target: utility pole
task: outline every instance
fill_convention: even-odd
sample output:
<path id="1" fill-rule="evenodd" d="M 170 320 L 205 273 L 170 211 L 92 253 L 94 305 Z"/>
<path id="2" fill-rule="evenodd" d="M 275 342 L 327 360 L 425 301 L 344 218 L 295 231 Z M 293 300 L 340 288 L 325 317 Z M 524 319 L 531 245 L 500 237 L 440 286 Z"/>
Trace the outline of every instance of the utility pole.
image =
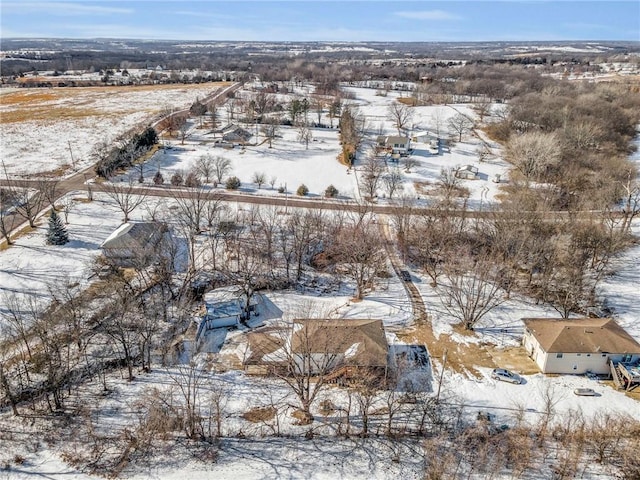
<path id="1" fill-rule="evenodd" d="M 70 152 L 71 159 L 72 165 L 72 166 L 75 170 L 75 161 L 73 155 L 71 144 L 70 140 L 68 140 L 68 145 Z"/>

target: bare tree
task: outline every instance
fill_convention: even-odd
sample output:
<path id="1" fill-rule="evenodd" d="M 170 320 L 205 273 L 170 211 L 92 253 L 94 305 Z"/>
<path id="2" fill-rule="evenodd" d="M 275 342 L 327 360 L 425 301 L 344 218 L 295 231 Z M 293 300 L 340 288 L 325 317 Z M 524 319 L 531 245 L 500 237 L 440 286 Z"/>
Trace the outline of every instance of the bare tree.
<path id="1" fill-rule="evenodd" d="M 309 142 L 313 140 L 313 135 L 311 130 L 307 124 L 301 124 L 298 128 L 298 141 L 305 144 L 305 149 L 308 149 Z"/>
<path id="2" fill-rule="evenodd" d="M 375 197 L 379 186 L 386 168 L 383 160 L 377 157 L 373 151 L 370 151 L 362 165 L 359 172 L 359 185 L 366 199 L 372 201 Z"/>
<path id="3" fill-rule="evenodd" d="M 182 408 L 178 411 L 182 412 L 181 419 L 182 428 L 187 438 L 192 439 L 199 439 L 204 437 L 204 418 L 202 403 L 202 391 L 206 378 L 202 368 L 192 362 L 186 365 L 179 365 L 168 371 L 168 375 L 179 393 Z"/>
<path id="4" fill-rule="evenodd" d="M 50 207 L 55 208 L 55 202 L 58 197 L 58 180 L 44 180 L 42 179 L 37 182 L 37 189 L 43 197 Z"/>
<path id="5" fill-rule="evenodd" d="M 213 158 L 213 170 L 215 178 L 217 184 L 222 184 L 226 176 L 230 174 L 232 170 L 231 163 L 229 159 L 219 156 Z"/>
<path id="6" fill-rule="evenodd" d="M 414 158 L 411 156 L 407 156 L 404 160 L 405 171 L 410 174 L 411 169 L 416 166 L 418 165 L 418 161 Z"/>
<path id="7" fill-rule="evenodd" d="M 437 138 L 442 138 L 442 130 L 444 125 L 445 117 L 444 111 L 441 107 L 436 108 L 431 116 L 431 119 L 434 126 Z"/>
<path id="8" fill-rule="evenodd" d="M 488 313 L 505 301 L 502 290 L 493 275 L 494 263 L 490 258 L 473 258 L 461 251 L 455 261 L 451 260 L 446 265 L 444 272 L 446 282 L 440 284 L 440 291 L 444 299 L 443 305 L 446 311 L 455 318 L 461 321 L 465 329 L 470 330 Z"/>
<path id="9" fill-rule="evenodd" d="M 330 250 L 333 257 L 344 268 L 346 275 L 355 282 L 356 290 L 355 295 L 356 299 L 362 299 L 367 291 L 373 287 L 375 277 L 386 269 L 383 241 L 379 230 L 375 225 L 364 223 L 359 226 L 346 226 L 339 231 Z"/>
<path id="10" fill-rule="evenodd" d="M 15 211 L 18 215 L 27 220 L 31 228 L 35 228 L 35 220 L 42 209 L 46 200 L 46 199 L 42 192 L 33 190 L 27 183 L 21 182 L 15 182 L 13 190 L 14 205 Z"/>
<path id="11" fill-rule="evenodd" d="M 273 117 L 269 117 L 266 121 L 261 130 L 263 134 L 267 140 L 269 144 L 269 148 L 272 148 L 272 143 L 279 133 L 280 129 L 280 119 Z"/>
<path id="12" fill-rule="evenodd" d="M 317 116 L 317 125 L 320 126 L 322 122 L 322 115 L 324 107 L 325 102 L 323 98 L 321 96 L 315 95 L 311 97 L 313 98 L 312 99 L 311 103 Z"/>
<path id="13" fill-rule="evenodd" d="M 199 175 L 203 177 L 206 184 L 210 183 L 210 179 L 214 176 L 215 171 L 214 166 L 214 160 L 211 155 L 207 154 L 199 157 L 196 162 L 196 169 Z"/>
<path id="14" fill-rule="evenodd" d="M 12 188 L 1 187 L 0 190 L 0 230 L 8 245 L 12 245 L 13 241 L 11 238 L 11 234 L 18 225 L 19 220 L 17 214 L 12 211 L 17 200 L 17 196 Z"/>
<path id="15" fill-rule="evenodd" d="M 388 170 L 387 174 L 383 176 L 383 181 L 387 189 L 388 194 L 390 199 L 393 198 L 394 194 L 399 191 L 403 190 L 403 182 L 404 178 L 398 167 L 393 167 Z"/>
<path id="16" fill-rule="evenodd" d="M 218 107 L 216 103 L 215 102 L 211 102 L 208 106 L 209 118 L 210 118 L 211 128 L 214 129 L 217 127 L 217 121 Z"/>
<path id="17" fill-rule="evenodd" d="M 398 101 L 395 101 L 389 106 L 388 111 L 389 114 L 392 118 L 397 129 L 399 135 L 401 135 L 401 131 L 410 123 L 413 117 L 413 113 L 410 107 L 407 105 Z"/>
<path id="18" fill-rule="evenodd" d="M 110 287 L 110 291 L 113 295 L 109 310 L 109 314 L 102 319 L 100 326 L 100 331 L 109 337 L 113 342 L 115 348 L 119 350 L 122 356 L 122 360 L 127 369 L 127 377 L 130 382 L 134 378 L 133 371 L 134 362 L 138 356 L 137 347 L 139 343 L 138 332 L 138 323 L 136 301 L 136 296 L 129 286 L 119 281 L 115 281 Z"/>
<path id="19" fill-rule="evenodd" d="M 178 129 L 181 142 L 182 145 L 184 145 L 186 139 L 190 137 L 191 135 L 191 126 L 185 121 Z"/>
<path id="20" fill-rule="evenodd" d="M 131 179 L 127 182 L 115 183 L 108 183 L 104 184 L 104 191 L 107 196 L 116 203 L 116 205 L 123 214 L 124 216 L 123 223 L 129 222 L 131 213 L 145 201 L 147 195 L 142 191 L 138 190 Z"/>
<path id="21" fill-rule="evenodd" d="M 458 141 L 461 142 L 463 136 L 470 131 L 473 127 L 473 122 L 466 116 L 460 113 L 458 113 L 449 119 L 447 123 L 449 129 L 458 135 Z"/>
<path id="22" fill-rule="evenodd" d="M 259 189 L 260 189 L 262 185 L 266 182 L 266 174 L 263 172 L 259 172 L 255 171 L 252 177 L 252 182 L 257 184 Z"/>
<path id="23" fill-rule="evenodd" d="M 491 115 L 491 103 L 488 99 L 484 99 L 474 105 L 474 109 L 478 115 L 481 122 L 483 121 L 485 117 Z"/>
<path id="24" fill-rule="evenodd" d="M 624 233 L 629 233 L 634 218 L 640 214 L 640 182 L 637 177 L 637 173 L 635 169 L 629 168 L 626 173 L 626 178 L 622 183 L 622 200 L 623 208 L 622 206 L 623 221 L 621 229 Z"/>

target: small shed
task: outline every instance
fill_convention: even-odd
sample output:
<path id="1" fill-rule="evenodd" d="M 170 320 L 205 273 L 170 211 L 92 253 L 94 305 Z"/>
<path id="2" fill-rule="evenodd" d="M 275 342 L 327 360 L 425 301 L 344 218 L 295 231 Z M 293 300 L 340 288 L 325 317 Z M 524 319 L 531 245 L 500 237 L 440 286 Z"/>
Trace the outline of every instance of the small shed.
<path id="1" fill-rule="evenodd" d="M 478 175 L 478 168 L 472 165 L 465 165 L 465 166 L 458 168 L 455 175 L 458 178 L 470 180 L 476 179 Z"/>

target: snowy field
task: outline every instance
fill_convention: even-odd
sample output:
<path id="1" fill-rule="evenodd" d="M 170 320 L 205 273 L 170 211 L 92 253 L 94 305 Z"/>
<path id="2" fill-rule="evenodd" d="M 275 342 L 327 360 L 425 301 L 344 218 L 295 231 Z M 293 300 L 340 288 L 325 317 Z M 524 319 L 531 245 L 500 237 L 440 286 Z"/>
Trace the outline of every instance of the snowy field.
<path id="1" fill-rule="evenodd" d="M 0 91 L 0 112 L 3 118 L 0 138 L 6 170 L 9 175 L 19 177 L 51 173 L 66 175 L 91 165 L 91 151 L 102 141 L 112 142 L 122 133 L 165 109 L 187 107 L 194 101 L 211 93 L 218 84 L 142 87 L 27 89 L 4 89 Z M 299 142 L 297 128 L 283 126 L 270 149 L 260 131 L 253 126 L 243 125 L 254 135 L 250 142 L 256 145 L 228 150 L 213 147 L 213 136 L 204 129 L 193 128 L 183 146 L 178 139 L 170 141 L 174 149 L 161 151 L 147 162 L 146 175 L 148 182 L 159 168 L 166 178 L 176 171 L 188 171 L 201 155 L 223 156 L 231 161 L 234 175 L 239 177 L 246 192 L 271 195 L 281 186 L 291 193 L 302 183 L 309 188 L 310 196 L 322 196 L 327 186 L 334 185 L 343 197 L 359 197 L 358 181 L 359 171 L 370 146 L 379 134 L 398 135 L 388 110 L 390 105 L 397 101 L 398 92 L 391 92 L 386 96 L 378 96 L 375 89 L 349 87 L 348 91 L 357 98 L 345 102 L 354 105 L 365 119 L 366 137 L 354 170 L 350 171 L 336 161 L 340 148 L 337 128 L 314 128 L 308 147 Z M 414 152 L 411 158 L 417 165 L 408 172 L 399 161 L 403 179 L 401 190 L 396 195 L 425 198 L 439 178 L 441 169 L 471 165 L 478 168 L 479 174 L 476 180 L 461 180 L 461 184 L 470 191 L 469 207 L 479 208 L 494 200 L 501 184 L 492 181 L 497 173 L 507 178 L 508 165 L 500 159 L 500 146 L 471 134 L 467 134 L 448 151 L 431 154 L 427 143 L 412 142 Z M 432 138 L 449 136 L 447 120 L 460 112 L 474 119 L 476 114 L 466 105 L 411 107 L 413 115 L 408 134 L 428 133 Z M 259 188 L 251 181 L 255 172 L 266 173 L 267 182 Z M 484 143 L 492 153 L 487 160 L 479 162 L 477 151 Z M 378 201 L 385 204 L 388 194 L 381 186 L 378 190 Z M 219 111 L 219 123 L 229 119 L 226 108 Z M 291 95 L 278 95 L 279 100 L 286 104 L 295 97 Z M 331 124 L 326 109 L 321 115 L 322 124 Z M 316 114 L 310 111 L 308 119 L 316 121 Z M 274 178 L 274 190 L 268 183 Z"/>
<path id="2" fill-rule="evenodd" d="M 400 159 L 400 166 L 405 178 L 402 193 L 411 197 L 424 197 L 423 193 L 416 189 L 416 184 L 425 183 L 427 189 L 438 181 L 441 170 L 471 165 L 478 168 L 478 177 L 474 180 L 461 180 L 461 185 L 470 191 L 469 206 L 476 209 L 481 208 L 483 203 L 492 202 L 500 191 L 500 184 L 492 181 L 496 174 L 500 174 L 503 180 L 507 179 L 508 164 L 500 158 L 501 150 L 499 145 L 483 137 L 468 133 L 448 151 L 442 151 L 437 154 L 430 153 L 428 143 L 410 142 L 414 152 L 410 157 L 418 163 L 407 174 Z M 399 135 L 389 112 L 389 106 L 394 103 L 401 94 L 390 91 L 386 97 L 377 95 L 375 89 L 351 88 L 346 89 L 356 95 L 356 99 L 351 101 L 365 118 L 369 131 L 369 141 L 375 141 L 376 135 Z M 472 119 L 477 119 L 475 112 L 467 105 L 454 105 L 421 106 L 411 107 L 412 116 L 408 136 L 426 134 L 431 138 L 447 138 L 450 133 L 447 124 L 450 118 L 460 113 Z M 492 154 L 485 161 L 479 162 L 477 150 L 486 143 Z M 384 194 L 381 190 L 379 197 Z"/>
<path id="3" fill-rule="evenodd" d="M 94 147 L 102 141 L 111 142 L 134 126 L 150 119 L 165 109 L 188 108 L 196 99 L 205 97 L 220 87 L 220 83 L 192 85 L 175 85 L 144 87 L 17 89 L 0 89 L 0 147 L 6 171 L 10 176 L 23 177 L 51 172 L 69 174 L 93 164 L 90 155 Z"/>
<path id="4" fill-rule="evenodd" d="M 362 164 L 378 134 L 397 135 L 388 107 L 399 98 L 393 91 L 386 97 L 376 95 L 374 89 L 348 87 L 348 91 L 357 97 L 344 102 L 357 107 L 358 113 L 365 117 L 366 136 L 354 168 L 350 170 L 336 161 L 340 152 L 339 137 L 336 129 L 312 128 L 313 139 L 307 147 L 298 140 L 298 130 L 292 127 L 282 127 L 270 149 L 265 141 L 264 136 L 252 126 L 242 125 L 254 135 L 250 141 L 258 145 L 229 150 L 213 147 L 213 137 L 204 130 L 194 128 L 183 146 L 178 140 L 172 142 L 174 149 L 158 152 L 148 163 L 145 175 L 148 181 L 159 168 L 166 178 L 176 171 L 186 172 L 194 166 L 197 159 L 204 155 L 220 156 L 231 160 L 234 175 L 241 180 L 245 192 L 269 195 L 278 193 L 268 184 L 259 189 L 251 180 L 255 172 L 265 173 L 268 181 L 275 177 L 274 189 L 281 186 L 294 193 L 300 184 L 307 185 L 311 197 L 323 195 L 327 186 L 334 185 L 343 197 L 360 197 L 359 178 Z M 476 180 L 461 180 L 461 185 L 470 191 L 468 207 L 477 209 L 493 201 L 500 190 L 500 184 L 492 181 L 496 174 L 507 177 L 508 164 L 500 159 L 500 146 L 494 143 L 469 134 L 449 150 L 434 154 L 429 152 L 428 143 L 412 142 L 413 154 L 411 158 L 417 165 L 407 172 L 401 159 L 398 165 L 403 176 L 402 186 L 398 194 L 425 200 L 425 192 L 433 189 L 439 178 L 442 169 L 471 165 L 478 167 L 479 173 Z M 447 121 L 460 112 L 474 119 L 475 114 L 467 105 L 449 105 L 451 106 L 414 107 L 410 135 L 427 132 L 434 138 L 438 130 L 443 138 L 448 136 Z M 489 146 L 492 155 L 483 163 L 478 160 L 477 149 L 485 144 Z M 381 185 L 378 189 L 378 203 L 388 203 L 387 192 Z M 324 124 L 331 124 L 325 111 L 321 118 Z M 315 115 L 310 112 L 309 117 L 315 121 Z M 287 103 L 287 96 L 280 99 Z M 227 117 L 222 111 L 221 118 Z M 388 162 L 389 168 L 395 165 Z"/>

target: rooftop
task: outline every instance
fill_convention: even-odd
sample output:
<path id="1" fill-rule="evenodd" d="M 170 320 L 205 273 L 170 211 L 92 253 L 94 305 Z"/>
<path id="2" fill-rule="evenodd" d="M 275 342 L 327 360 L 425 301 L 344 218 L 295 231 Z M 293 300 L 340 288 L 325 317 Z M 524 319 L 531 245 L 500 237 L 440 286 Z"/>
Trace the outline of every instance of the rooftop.
<path id="1" fill-rule="evenodd" d="M 640 353 L 640 344 L 612 319 L 608 318 L 549 319 L 534 318 L 522 319 L 527 329 L 531 332 L 545 351 L 551 353 Z"/>

